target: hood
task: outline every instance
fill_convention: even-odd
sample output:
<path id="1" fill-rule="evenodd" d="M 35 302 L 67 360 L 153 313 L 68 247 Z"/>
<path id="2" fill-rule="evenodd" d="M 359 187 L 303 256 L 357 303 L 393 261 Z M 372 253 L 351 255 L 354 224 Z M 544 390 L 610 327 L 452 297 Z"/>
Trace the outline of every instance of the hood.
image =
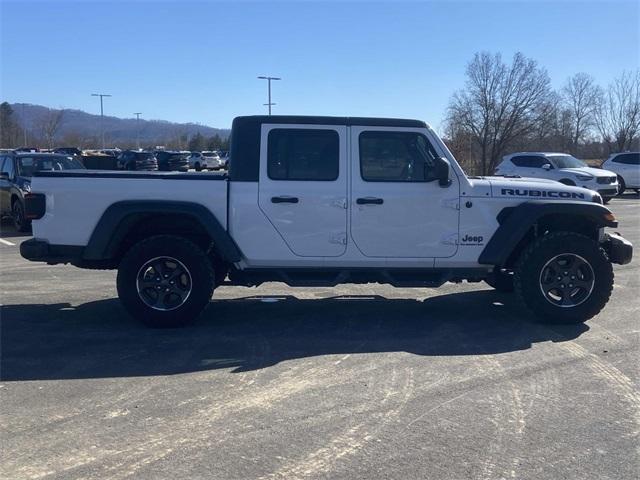
<path id="1" fill-rule="evenodd" d="M 567 173 L 575 175 L 580 174 L 584 175 L 585 174 L 591 175 L 595 177 L 605 177 L 616 176 L 616 174 L 610 171 L 592 167 L 581 167 L 577 168 L 562 168 L 557 170 L 560 172 Z"/>
<path id="2" fill-rule="evenodd" d="M 534 178 L 489 177 L 485 178 L 489 183 L 491 187 L 491 194 L 493 197 L 508 198 L 516 198 L 534 200 L 562 200 L 585 201 L 591 202 L 599 200 L 600 196 L 597 192 L 576 186 L 569 186 L 553 180 Z"/>

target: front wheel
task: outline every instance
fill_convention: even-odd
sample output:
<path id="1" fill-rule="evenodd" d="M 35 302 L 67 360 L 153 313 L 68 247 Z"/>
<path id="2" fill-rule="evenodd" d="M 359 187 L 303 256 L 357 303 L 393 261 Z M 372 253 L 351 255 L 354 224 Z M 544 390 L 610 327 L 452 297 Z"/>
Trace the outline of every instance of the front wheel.
<path id="1" fill-rule="evenodd" d="M 604 251 L 597 242 L 583 235 L 569 232 L 553 232 L 538 238 L 525 249 L 516 266 L 514 278 L 515 291 L 526 306 L 544 323 L 581 323 L 598 314 L 607 303 L 612 292 L 614 276 L 612 266 Z"/>
<path id="2" fill-rule="evenodd" d="M 617 194 L 618 196 L 622 196 L 624 193 L 626 189 L 626 185 L 624 179 L 620 176 L 617 177 L 618 181 L 618 190 Z"/>
<path id="3" fill-rule="evenodd" d="M 31 223 L 25 217 L 24 212 L 24 208 L 20 200 L 15 200 L 12 206 L 12 218 L 14 225 L 15 229 L 19 232 L 23 233 L 28 232 L 31 228 Z"/>
<path id="4" fill-rule="evenodd" d="M 159 235 L 147 238 L 134 245 L 124 256 L 119 267 L 117 277 L 117 288 L 120 299 L 126 310 L 135 318 L 151 327 L 176 327 L 185 325 L 197 317 L 209 303 L 215 286 L 215 274 L 211 263 L 205 252 L 194 243 L 182 237 L 170 235 Z"/>

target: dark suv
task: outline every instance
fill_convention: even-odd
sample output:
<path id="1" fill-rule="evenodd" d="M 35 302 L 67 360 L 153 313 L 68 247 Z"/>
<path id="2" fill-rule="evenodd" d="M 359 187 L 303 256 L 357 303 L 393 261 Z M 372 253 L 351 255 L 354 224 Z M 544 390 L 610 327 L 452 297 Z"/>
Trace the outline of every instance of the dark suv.
<path id="1" fill-rule="evenodd" d="M 123 151 L 118 157 L 118 168 L 125 170 L 138 171 L 154 171 L 158 170 L 158 163 L 153 153 L 149 152 L 129 151 Z"/>
<path id="2" fill-rule="evenodd" d="M 158 169 L 162 171 L 181 171 L 185 172 L 188 171 L 189 163 L 186 155 L 180 152 L 166 151 L 156 151 L 155 156 L 158 162 Z"/>
<path id="3" fill-rule="evenodd" d="M 58 147 L 53 150 L 54 153 L 66 155 L 77 156 L 82 156 L 82 151 L 79 149 L 75 147 Z"/>
<path id="4" fill-rule="evenodd" d="M 30 219 L 24 217 L 24 196 L 31 192 L 31 178 L 34 171 L 52 170 L 84 169 L 82 163 L 75 158 L 65 155 L 45 153 L 5 153 L 0 156 L 0 216 L 11 216 L 16 229 L 22 233 L 30 230 Z"/>

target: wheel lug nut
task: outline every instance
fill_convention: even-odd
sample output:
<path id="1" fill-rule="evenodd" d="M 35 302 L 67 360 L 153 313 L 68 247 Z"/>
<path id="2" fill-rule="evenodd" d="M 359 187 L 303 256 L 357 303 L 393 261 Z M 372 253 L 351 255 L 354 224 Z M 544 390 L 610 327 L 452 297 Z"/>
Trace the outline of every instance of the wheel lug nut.
<path id="1" fill-rule="evenodd" d="M 573 284 L 570 283 L 569 286 L 569 288 L 573 288 Z"/>
<path id="2" fill-rule="evenodd" d="M 572 279 L 570 280 L 575 280 L 576 277 L 574 276 L 569 277 Z"/>
<path id="3" fill-rule="evenodd" d="M 564 274 L 565 276 L 568 275 L 568 272 L 565 271 Z"/>
<path id="4" fill-rule="evenodd" d="M 560 276 L 558 276 L 557 279 L 559 281 L 563 278 Z"/>
<path id="5" fill-rule="evenodd" d="M 561 284 L 560 287 L 564 289 L 565 288 L 565 284 Z"/>

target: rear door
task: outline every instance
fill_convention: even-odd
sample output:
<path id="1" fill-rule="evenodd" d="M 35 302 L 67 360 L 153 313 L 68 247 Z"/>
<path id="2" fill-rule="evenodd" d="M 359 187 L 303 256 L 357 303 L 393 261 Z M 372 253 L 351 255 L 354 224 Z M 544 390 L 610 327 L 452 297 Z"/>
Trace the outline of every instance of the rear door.
<path id="1" fill-rule="evenodd" d="M 261 132 L 261 154 L 259 190 L 259 207 L 295 255 L 305 257 L 334 257 L 342 255 L 346 250 L 347 206 L 346 202 L 347 192 L 347 126 L 325 125 L 289 125 L 263 124 Z"/>
<path id="2" fill-rule="evenodd" d="M 627 185 L 632 186 L 637 188 L 640 184 L 640 153 L 629 153 L 618 156 L 620 157 L 622 162 L 621 165 L 623 168 L 623 177 Z"/>
<path id="3" fill-rule="evenodd" d="M 459 223 L 459 183 L 454 171 L 450 172 L 451 185 L 443 188 L 433 177 L 434 158 L 439 156 L 423 130 L 382 127 L 361 127 L 352 126 L 351 131 L 352 169 L 351 216 L 351 235 L 358 249 L 367 257 L 408 258 L 439 258 L 453 256 L 457 250 Z"/>

